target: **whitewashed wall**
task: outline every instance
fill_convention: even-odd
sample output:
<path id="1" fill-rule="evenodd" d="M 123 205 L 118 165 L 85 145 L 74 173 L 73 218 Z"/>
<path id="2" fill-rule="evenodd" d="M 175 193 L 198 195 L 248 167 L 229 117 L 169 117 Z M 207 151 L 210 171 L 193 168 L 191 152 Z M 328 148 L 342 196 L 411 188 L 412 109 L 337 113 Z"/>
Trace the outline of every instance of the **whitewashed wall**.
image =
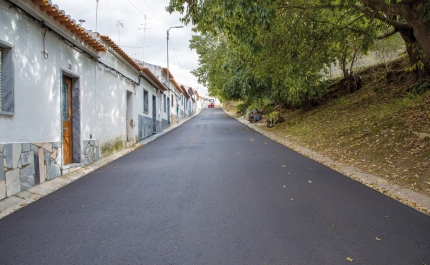
<path id="1" fill-rule="evenodd" d="M 97 73 L 95 77 L 97 81 L 96 95 L 97 101 L 96 115 L 95 115 L 97 127 L 94 137 L 99 140 L 102 147 L 106 143 L 114 144 L 120 141 L 127 142 L 127 126 L 130 126 L 127 120 L 127 91 L 131 92 L 133 97 L 133 101 L 136 101 L 134 94 L 138 88 L 135 88 L 135 85 L 123 77 L 99 64 L 97 66 Z M 100 59 L 100 61 L 122 73 L 134 81 L 138 82 L 138 71 L 134 69 L 125 62 L 110 49 Z M 133 106 L 132 112 L 134 112 L 136 104 L 132 104 Z"/>
<path id="2" fill-rule="evenodd" d="M 30 142 L 61 141 L 60 94 L 62 75 L 62 69 L 80 76 L 81 83 L 89 87 L 94 87 L 94 81 L 95 65 L 87 57 L 72 49 L 47 31 L 45 38 L 45 49 L 48 54 L 48 59 L 43 59 L 41 53 L 43 49 L 43 40 L 44 30 L 30 21 L 18 15 L 13 9 L 9 9 L 0 1 L 0 40 L 10 44 L 13 50 L 14 72 L 14 112 L 13 116 L 0 115 L 0 142 Z M 87 102 L 83 102 L 84 109 Z M 68 70 L 70 65 L 72 69 Z"/>

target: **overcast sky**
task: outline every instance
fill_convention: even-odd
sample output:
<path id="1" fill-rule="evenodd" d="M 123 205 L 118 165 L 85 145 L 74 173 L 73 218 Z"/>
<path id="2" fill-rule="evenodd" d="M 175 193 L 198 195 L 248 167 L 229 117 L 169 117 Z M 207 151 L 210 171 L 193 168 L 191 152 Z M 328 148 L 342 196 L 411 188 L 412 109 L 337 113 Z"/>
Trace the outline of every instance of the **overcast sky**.
<path id="1" fill-rule="evenodd" d="M 169 27 L 183 25 L 178 19 L 182 16 L 178 13 L 170 14 L 164 10 L 170 0 L 99 0 L 98 4 L 97 21 L 97 31 L 103 35 L 107 35 L 117 43 L 129 55 L 133 58 L 164 67 L 168 66 L 167 65 L 166 31 Z M 189 45 L 189 41 L 192 35 L 191 25 L 185 26 L 184 24 L 184 28 L 170 29 L 169 56 L 170 60 L 169 67 L 171 72 L 177 82 L 199 89 L 200 94 L 206 96 L 207 90 L 197 83 L 197 79 L 189 72 L 198 67 L 198 57 L 194 50 L 190 50 Z M 77 21 L 81 19 L 85 19 L 84 28 L 96 31 L 96 8 L 97 4 L 96 0 L 52 0 L 52 3 L 58 5 L 60 9 Z M 146 16 L 146 28 L 145 35 L 143 30 Z M 124 26 L 118 26 L 120 21 Z"/>

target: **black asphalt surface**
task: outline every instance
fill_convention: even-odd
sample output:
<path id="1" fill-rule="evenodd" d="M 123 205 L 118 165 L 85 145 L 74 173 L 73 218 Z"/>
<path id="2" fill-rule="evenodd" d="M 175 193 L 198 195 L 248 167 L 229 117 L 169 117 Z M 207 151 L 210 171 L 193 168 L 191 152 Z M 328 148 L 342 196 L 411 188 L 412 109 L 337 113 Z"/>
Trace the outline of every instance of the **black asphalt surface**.
<path id="1" fill-rule="evenodd" d="M 430 264 L 430 217 L 420 213 L 301 155 L 267 138 L 229 117 L 220 109 L 205 109 L 198 116 L 154 141 L 59 190 L 0 220 L 0 264 L 305 264 Z"/>

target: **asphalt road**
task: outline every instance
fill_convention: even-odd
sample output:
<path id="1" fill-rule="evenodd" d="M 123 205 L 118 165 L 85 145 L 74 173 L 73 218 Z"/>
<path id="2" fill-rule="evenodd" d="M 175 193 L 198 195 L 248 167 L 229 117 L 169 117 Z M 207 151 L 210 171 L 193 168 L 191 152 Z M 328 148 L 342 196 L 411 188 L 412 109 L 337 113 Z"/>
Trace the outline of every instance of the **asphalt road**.
<path id="1" fill-rule="evenodd" d="M 0 220 L 0 264 L 304 264 L 430 264 L 430 218 L 299 154 L 267 138 L 229 117 L 220 109 L 205 109 L 201 114 L 152 142 L 61 189 Z"/>

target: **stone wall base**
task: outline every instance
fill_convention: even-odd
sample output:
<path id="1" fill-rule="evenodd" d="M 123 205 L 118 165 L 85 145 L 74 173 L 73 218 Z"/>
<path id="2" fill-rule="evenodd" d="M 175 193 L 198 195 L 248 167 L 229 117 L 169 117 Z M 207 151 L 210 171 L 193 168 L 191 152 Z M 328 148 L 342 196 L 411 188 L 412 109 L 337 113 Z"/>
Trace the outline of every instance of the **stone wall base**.
<path id="1" fill-rule="evenodd" d="M 43 142 L 41 143 L 14 143 L 0 144 L 0 200 L 12 196 L 20 191 L 24 191 L 34 186 L 44 182 L 58 177 L 62 175 L 63 159 L 62 142 Z M 77 163 L 89 164 L 99 159 L 99 147 L 98 140 L 87 140 L 83 142 L 83 148 L 81 156 L 81 161 L 73 161 Z"/>

